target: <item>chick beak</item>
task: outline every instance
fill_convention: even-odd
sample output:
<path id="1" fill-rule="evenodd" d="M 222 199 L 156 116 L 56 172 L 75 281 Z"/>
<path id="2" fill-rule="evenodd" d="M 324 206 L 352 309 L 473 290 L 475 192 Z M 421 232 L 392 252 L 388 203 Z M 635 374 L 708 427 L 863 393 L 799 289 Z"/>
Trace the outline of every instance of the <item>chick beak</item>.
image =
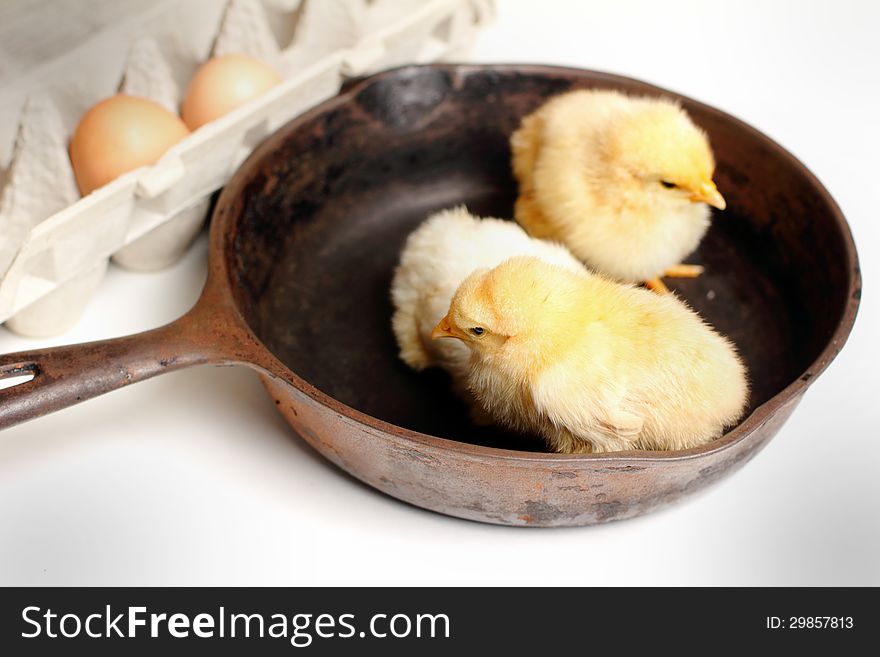
<path id="1" fill-rule="evenodd" d="M 701 184 L 698 190 L 691 195 L 690 199 L 695 202 L 703 202 L 720 210 L 726 209 L 726 202 L 714 183 L 715 182 L 709 181 Z"/>
<path id="2" fill-rule="evenodd" d="M 434 328 L 431 334 L 431 338 L 435 340 L 441 338 L 456 338 L 458 337 L 453 331 L 450 323 L 448 317 L 444 317 Z"/>

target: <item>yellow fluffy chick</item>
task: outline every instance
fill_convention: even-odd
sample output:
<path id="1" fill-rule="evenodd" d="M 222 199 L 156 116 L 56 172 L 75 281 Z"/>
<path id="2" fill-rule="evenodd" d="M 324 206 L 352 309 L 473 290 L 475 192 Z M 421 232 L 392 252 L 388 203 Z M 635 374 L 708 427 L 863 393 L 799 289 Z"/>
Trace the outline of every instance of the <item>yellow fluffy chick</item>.
<path id="1" fill-rule="evenodd" d="M 469 347 L 473 355 L 467 384 L 483 409 L 498 423 L 542 436 L 552 450 L 565 453 L 604 452 L 637 449 L 661 450 L 690 448 L 713 440 L 741 417 L 747 398 L 746 372 L 732 345 L 673 295 L 657 295 L 644 289 L 616 283 L 590 272 L 569 270 L 526 257 L 511 258 L 493 269 L 474 272 L 456 291 L 448 313 L 433 330 L 433 338 L 454 337 Z"/>
<path id="2" fill-rule="evenodd" d="M 514 222 L 493 218 L 476 218 L 462 207 L 436 212 L 408 237 L 392 282 L 391 292 L 394 309 L 392 324 L 402 360 L 416 371 L 435 366 L 444 368 L 450 373 L 455 391 L 469 403 L 473 402 L 465 386 L 471 352 L 463 345 L 452 341 L 436 342 L 431 339 L 431 330 L 446 313 L 454 293 L 467 276 L 476 269 L 492 267 L 515 255 L 528 255 L 578 271 L 583 270 L 583 265 L 562 246 L 531 238 Z M 486 419 L 477 411 L 473 419 L 482 421 Z"/>
<path id="3" fill-rule="evenodd" d="M 511 139 L 514 174 L 520 184 L 515 216 L 532 236 L 558 240 L 593 269 L 624 282 L 646 282 L 657 291 L 666 291 L 659 276 L 697 276 L 701 268 L 679 263 L 696 248 L 709 226 L 710 212 L 707 204 L 723 210 L 727 205 L 713 182 L 715 163 L 707 137 L 678 104 L 666 99 L 628 96 L 615 91 L 581 90 L 558 95 L 526 118 Z"/>

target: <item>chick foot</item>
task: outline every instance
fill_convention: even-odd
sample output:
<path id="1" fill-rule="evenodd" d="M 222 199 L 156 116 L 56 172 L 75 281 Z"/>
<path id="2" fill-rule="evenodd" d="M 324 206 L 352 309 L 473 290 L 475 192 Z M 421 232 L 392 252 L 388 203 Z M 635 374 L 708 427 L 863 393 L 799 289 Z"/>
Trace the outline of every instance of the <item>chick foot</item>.
<path id="1" fill-rule="evenodd" d="M 698 278 L 704 271 L 704 267 L 700 265 L 684 264 L 678 264 L 668 269 L 663 273 L 664 277 L 679 278 Z"/>
<path id="2" fill-rule="evenodd" d="M 697 278 L 703 273 L 704 269 L 701 265 L 682 264 L 678 264 L 664 271 L 663 277 L 678 278 Z M 645 282 L 645 286 L 656 293 L 661 294 L 668 294 L 669 290 L 660 277 L 656 277 Z"/>
<path id="3" fill-rule="evenodd" d="M 646 281 L 644 283 L 647 288 L 656 293 L 661 295 L 668 294 L 670 292 L 668 288 L 659 277 L 655 277 Z"/>

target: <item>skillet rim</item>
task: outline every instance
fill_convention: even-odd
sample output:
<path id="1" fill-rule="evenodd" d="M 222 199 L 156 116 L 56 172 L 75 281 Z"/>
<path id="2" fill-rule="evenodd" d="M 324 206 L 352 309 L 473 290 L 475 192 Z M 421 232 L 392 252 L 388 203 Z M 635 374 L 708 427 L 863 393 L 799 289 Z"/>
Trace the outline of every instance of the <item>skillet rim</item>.
<path id="1" fill-rule="evenodd" d="M 630 463 L 691 461 L 720 453 L 747 439 L 791 402 L 797 401 L 843 348 L 853 328 L 860 303 L 861 279 L 858 256 L 851 230 L 839 206 L 817 176 L 789 151 L 766 135 L 737 117 L 679 93 L 631 77 L 574 67 L 537 64 L 463 64 L 447 63 L 401 66 L 382 71 L 344 86 L 339 93 L 301 114 L 279 128 L 261 143 L 238 168 L 222 191 L 212 215 L 209 243 L 209 279 L 215 285 L 220 284 L 238 321 L 250 334 L 261 351 L 282 375 L 271 373 L 333 413 L 358 426 L 434 449 L 453 452 L 459 457 L 486 458 L 534 465 L 617 461 Z M 242 212 L 231 211 L 242 198 L 242 192 L 264 161 L 270 159 L 276 145 L 293 132 L 320 115 L 350 102 L 367 87 L 381 80 L 415 74 L 424 70 L 446 71 L 452 80 L 458 82 L 471 75 L 491 73 L 573 78 L 610 83 L 628 91 L 637 86 L 643 92 L 667 96 L 683 101 L 738 127 L 757 140 L 806 179 L 825 204 L 842 239 L 847 263 L 847 299 L 834 331 L 817 357 L 797 378 L 755 409 L 734 427 L 710 443 L 689 449 L 664 451 L 636 450 L 590 454 L 564 454 L 506 449 L 473 444 L 423 433 L 393 424 L 357 410 L 323 392 L 291 370 L 260 340 L 243 314 L 236 299 L 239 289 L 230 274 L 229 259 L 234 251 L 234 239 Z M 260 366 L 251 359 L 250 364 Z"/>

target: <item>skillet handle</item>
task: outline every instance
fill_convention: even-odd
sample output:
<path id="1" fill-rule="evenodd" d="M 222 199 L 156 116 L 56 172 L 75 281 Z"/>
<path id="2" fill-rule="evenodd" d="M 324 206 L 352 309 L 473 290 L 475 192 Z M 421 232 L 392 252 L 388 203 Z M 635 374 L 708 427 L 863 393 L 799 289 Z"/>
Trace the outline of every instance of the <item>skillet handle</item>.
<path id="1" fill-rule="evenodd" d="M 210 317 L 205 318 L 197 308 L 171 324 L 136 335 L 82 344 L 49 348 L 0 356 L 0 379 L 32 375 L 31 380 L 0 390 L 0 430 L 157 375 L 200 364 L 232 364 L 245 362 L 230 345 L 229 325 Z"/>

